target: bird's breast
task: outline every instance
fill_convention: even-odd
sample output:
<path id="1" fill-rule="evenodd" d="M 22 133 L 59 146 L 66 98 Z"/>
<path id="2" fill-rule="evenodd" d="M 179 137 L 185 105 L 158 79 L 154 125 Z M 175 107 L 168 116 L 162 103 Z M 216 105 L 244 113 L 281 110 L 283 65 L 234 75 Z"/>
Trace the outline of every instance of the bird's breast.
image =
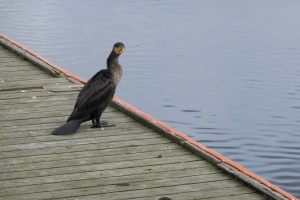
<path id="1" fill-rule="evenodd" d="M 122 69 L 114 71 L 113 76 L 113 80 L 116 86 L 117 84 L 118 86 L 118 82 L 119 83 L 122 76 Z"/>

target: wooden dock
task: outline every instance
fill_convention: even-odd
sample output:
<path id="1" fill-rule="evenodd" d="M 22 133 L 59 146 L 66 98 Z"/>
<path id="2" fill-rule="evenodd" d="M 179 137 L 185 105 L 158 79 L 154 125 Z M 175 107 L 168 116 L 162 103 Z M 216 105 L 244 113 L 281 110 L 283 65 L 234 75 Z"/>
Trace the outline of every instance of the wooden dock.
<path id="1" fill-rule="evenodd" d="M 21 58 L 16 54 L 0 45 L 0 150 L 1 154 L 0 169 L 0 199 L 10 200 L 33 199 L 80 199 L 87 200 L 91 199 L 110 200 L 116 199 L 157 200 L 162 197 L 168 197 L 174 200 L 205 199 L 282 199 L 292 199 L 251 178 L 219 160 L 191 144 L 149 120 L 136 114 L 121 103 L 116 101 L 104 112 L 103 119 L 117 125 L 103 130 L 90 128 L 91 122 L 87 122 L 82 125 L 76 134 L 67 136 L 58 136 L 50 134 L 52 130 L 65 122 L 72 109 L 79 90 L 83 86 L 80 82 L 63 74 L 54 69 L 43 67 L 46 71 L 38 67 L 39 63 L 34 64 Z M 20 54 L 30 60 L 32 55 L 28 55 Z"/>

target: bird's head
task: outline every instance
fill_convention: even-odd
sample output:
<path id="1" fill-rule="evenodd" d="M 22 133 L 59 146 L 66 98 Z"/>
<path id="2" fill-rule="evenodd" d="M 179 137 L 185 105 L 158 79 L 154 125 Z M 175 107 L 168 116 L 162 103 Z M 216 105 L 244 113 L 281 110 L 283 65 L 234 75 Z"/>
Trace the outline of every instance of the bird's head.
<path id="1" fill-rule="evenodd" d="M 124 52 L 125 48 L 124 44 L 120 42 L 118 42 L 114 44 L 113 49 L 113 50 L 115 53 L 120 55 L 121 54 Z"/>

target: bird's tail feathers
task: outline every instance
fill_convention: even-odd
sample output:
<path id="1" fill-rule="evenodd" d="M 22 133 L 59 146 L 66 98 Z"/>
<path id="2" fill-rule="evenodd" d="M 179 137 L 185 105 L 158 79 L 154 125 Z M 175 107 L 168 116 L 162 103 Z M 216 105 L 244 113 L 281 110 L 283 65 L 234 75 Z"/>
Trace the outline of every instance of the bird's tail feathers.
<path id="1" fill-rule="evenodd" d="M 52 131 L 52 134 L 57 135 L 68 135 L 74 133 L 79 129 L 81 122 L 81 120 L 73 120 L 69 121 L 63 125 L 59 127 Z"/>

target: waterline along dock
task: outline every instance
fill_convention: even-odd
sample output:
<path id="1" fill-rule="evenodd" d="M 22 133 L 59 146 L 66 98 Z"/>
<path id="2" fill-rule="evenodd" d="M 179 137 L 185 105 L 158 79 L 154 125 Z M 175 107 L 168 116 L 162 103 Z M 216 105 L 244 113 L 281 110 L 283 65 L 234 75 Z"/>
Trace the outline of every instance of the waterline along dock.
<path id="1" fill-rule="evenodd" d="M 236 163 L 196 142 L 184 135 L 116 97 L 108 108 L 103 112 L 103 119 L 117 125 L 103 130 L 90 128 L 91 122 L 85 122 L 75 134 L 66 136 L 51 135 L 51 131 L 65 122 L 73 108 L 78 92 L 86 81 L 73 75 L 4 35 L 0 34 L 0 156 L 0 199 L 10 200 L 33 199 L 82 199 L 87 200 L 92 199 L 111 200 L 115 199 L 156 200 L 162 197 L 168 197 L 174 200 L 205 199 L 250 199 L 296 199 L 296 198 Z"/>

